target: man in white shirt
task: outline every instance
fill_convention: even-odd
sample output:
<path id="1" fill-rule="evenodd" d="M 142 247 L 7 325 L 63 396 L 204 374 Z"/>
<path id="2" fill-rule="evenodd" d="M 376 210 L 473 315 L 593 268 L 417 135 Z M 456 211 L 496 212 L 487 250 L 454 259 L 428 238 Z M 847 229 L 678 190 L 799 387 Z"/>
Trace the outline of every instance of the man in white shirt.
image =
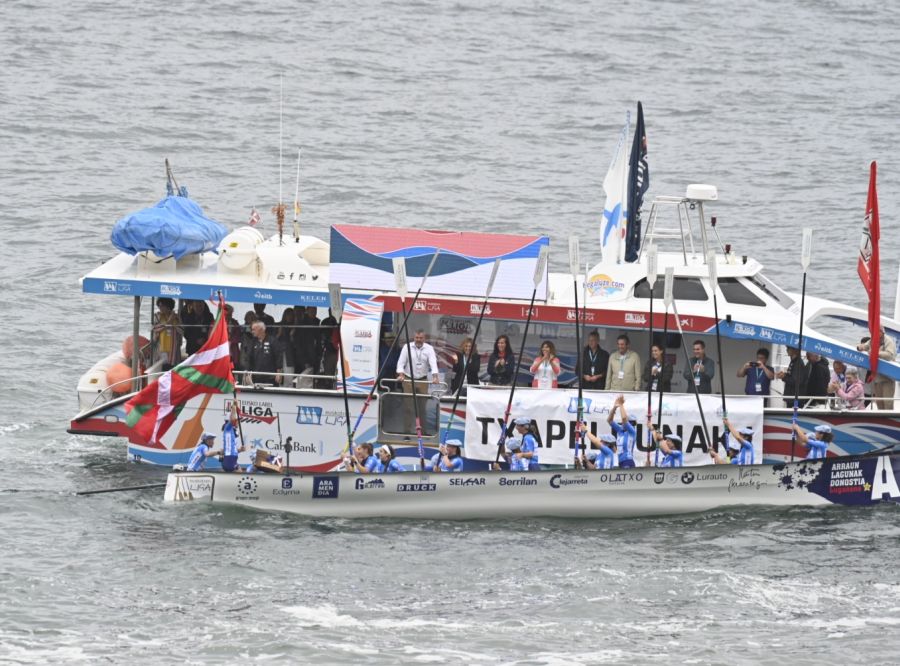
<path id="1" fill-rule="evenodd" d="M 437 358 L 434 348 L 429 344 L 425 343 L 425 333 L 423 329 L 417 329 L 414 335 L 414 341 L 401 350 L 396 367 L 397 378 L 403 387 L 403 392 L 411 392 L 411 388 L 402 383 L 410 376 L 416 381 L 428 382 L 430 373 L 431 382 L 435 383 L 439 381 Z M 427 391 L 427 385 L 416 385 L 417 391 Z"/>

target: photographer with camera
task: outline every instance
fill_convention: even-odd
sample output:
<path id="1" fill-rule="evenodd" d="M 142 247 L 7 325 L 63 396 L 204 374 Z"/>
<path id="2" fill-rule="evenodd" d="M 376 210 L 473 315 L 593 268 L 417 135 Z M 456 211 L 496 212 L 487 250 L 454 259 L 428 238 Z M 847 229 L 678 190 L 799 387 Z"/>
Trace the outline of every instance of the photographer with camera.
<path id="1" fill-rule="evenodd" d="M 739 368 L 737 372 L 737 377 L 742 378 L 746 377 L 745 390 L 745 395 L 751 395 L 768 396 L 770 393 L 770 384 L 775 375 L 774 368 L 768 365 L 769 355 L 768 349 L 764 348 L 759 348 L 756 354 L 756 361 L 749 361 Z"/>

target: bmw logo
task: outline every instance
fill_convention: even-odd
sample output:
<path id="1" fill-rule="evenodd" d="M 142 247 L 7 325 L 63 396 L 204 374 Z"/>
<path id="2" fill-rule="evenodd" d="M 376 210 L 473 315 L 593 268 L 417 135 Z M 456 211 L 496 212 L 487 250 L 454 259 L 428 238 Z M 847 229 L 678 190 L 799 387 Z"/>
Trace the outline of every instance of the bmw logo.
<path id="1" fill-rule="evenodd" d="M 691 484 L 695 478 L 692 472 L 687 471 L 682 474 L 681 479 L 682 483 L 686 485 Z"/>

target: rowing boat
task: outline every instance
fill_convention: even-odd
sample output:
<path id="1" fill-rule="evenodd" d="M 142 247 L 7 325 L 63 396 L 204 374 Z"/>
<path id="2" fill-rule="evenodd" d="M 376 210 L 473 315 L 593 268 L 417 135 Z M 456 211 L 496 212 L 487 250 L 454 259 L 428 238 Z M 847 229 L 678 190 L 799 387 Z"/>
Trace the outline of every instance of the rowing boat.
<path id="1" fill-rule="evenodd" d="M 432 473 L 414 472 L 379 475 L 361 475 L 347 472 L 291 475 L 208 472 L 172 472 L 168 477 L 164 500 L 171 502 L 197 502 L 237 506 L 316 517 L 441 519 L 449 520 L 539 517 L 572 518 L 623 518 L 700 512 L 729 507 L 752 505 L 791 506 L 867 506 L 887 502 L 900 503 L 900 453 L 847 456 L 790 463 L 751 465 L 710 465 L 676 468 L 651 467 L 599 470 L 549 470 L 523 473 L 495 472 Z"/>

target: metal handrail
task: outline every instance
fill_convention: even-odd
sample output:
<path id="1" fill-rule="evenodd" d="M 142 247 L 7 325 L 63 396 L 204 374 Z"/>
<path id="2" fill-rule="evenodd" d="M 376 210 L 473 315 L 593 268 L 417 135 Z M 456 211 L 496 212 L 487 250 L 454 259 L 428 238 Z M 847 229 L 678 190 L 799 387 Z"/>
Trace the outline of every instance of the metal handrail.
<path id="1" fill-rule="evenodd" d="M 337 389 L 324 389 L 302 388 L 289 385 L 298 379 L 337 381 L 338 375 L 323 375 L 300 373 L 270 373 L 240 370 L 235 372 L 236 385 L 240 388 L 255 388 L 259 389 L 274 388 L 281 390 L 316 390 L 331 391 Z M 837 406 L 841 400 L 832 395 L 822 396 L 801 395 L 800 400 L 800 409 L 807 411 L 863 411 L 867 410 L 892 411 L 896 408 L 897 398 L 879 398 L 866 394 L 863 399 L 868 403 L 864 410 L 855 410 L 845 406 Z M 165 371 L 158 371 L 119 381 L 100 391 L 88 409 L 92 409 L 100 404 L 111 401 L 114 387 L 125 384 L 131 384 L 136 381 L 143 385 L 165 373 Z M 280 374 L 284 381 L 281 385 L 254 383 L 243 383 L 246 374 L 269 376 Z M 412 392 L 398 391 L 393 388 L 400 384 L 398 379 L 382 378 L 379 382 L 379 386 L 382 390 L 411 396 Z M 438 387 L 427 392 L 439 398 L 447 393 L 449 386 L 446 382 L 429 382 L 428 385 Z M 785 397 L 781 392 L 773 391 L 769 396 L 761 396 L 763 399 L 790 400 L 792 396 Z M 478 388 L 508 391 L 510 386 L 482 384 Z M 881 410 L 876 404 L 878 400 L 889 401 L 893 409 Z M 746 394 L 726 394 L 726 399 L 730 398 L 747 397 Z M 517 390 L 547 390 L 522 385 Z M 597 389 L 597 391 L 610 394 L 621 393 L 616 390 Z M 812 400 L 823 402 L 823 404 L 809 405 Z M 717 392 L 708 395 L 719 395 Z M 782 409 L 791 409 L 787 406 Z"/>

